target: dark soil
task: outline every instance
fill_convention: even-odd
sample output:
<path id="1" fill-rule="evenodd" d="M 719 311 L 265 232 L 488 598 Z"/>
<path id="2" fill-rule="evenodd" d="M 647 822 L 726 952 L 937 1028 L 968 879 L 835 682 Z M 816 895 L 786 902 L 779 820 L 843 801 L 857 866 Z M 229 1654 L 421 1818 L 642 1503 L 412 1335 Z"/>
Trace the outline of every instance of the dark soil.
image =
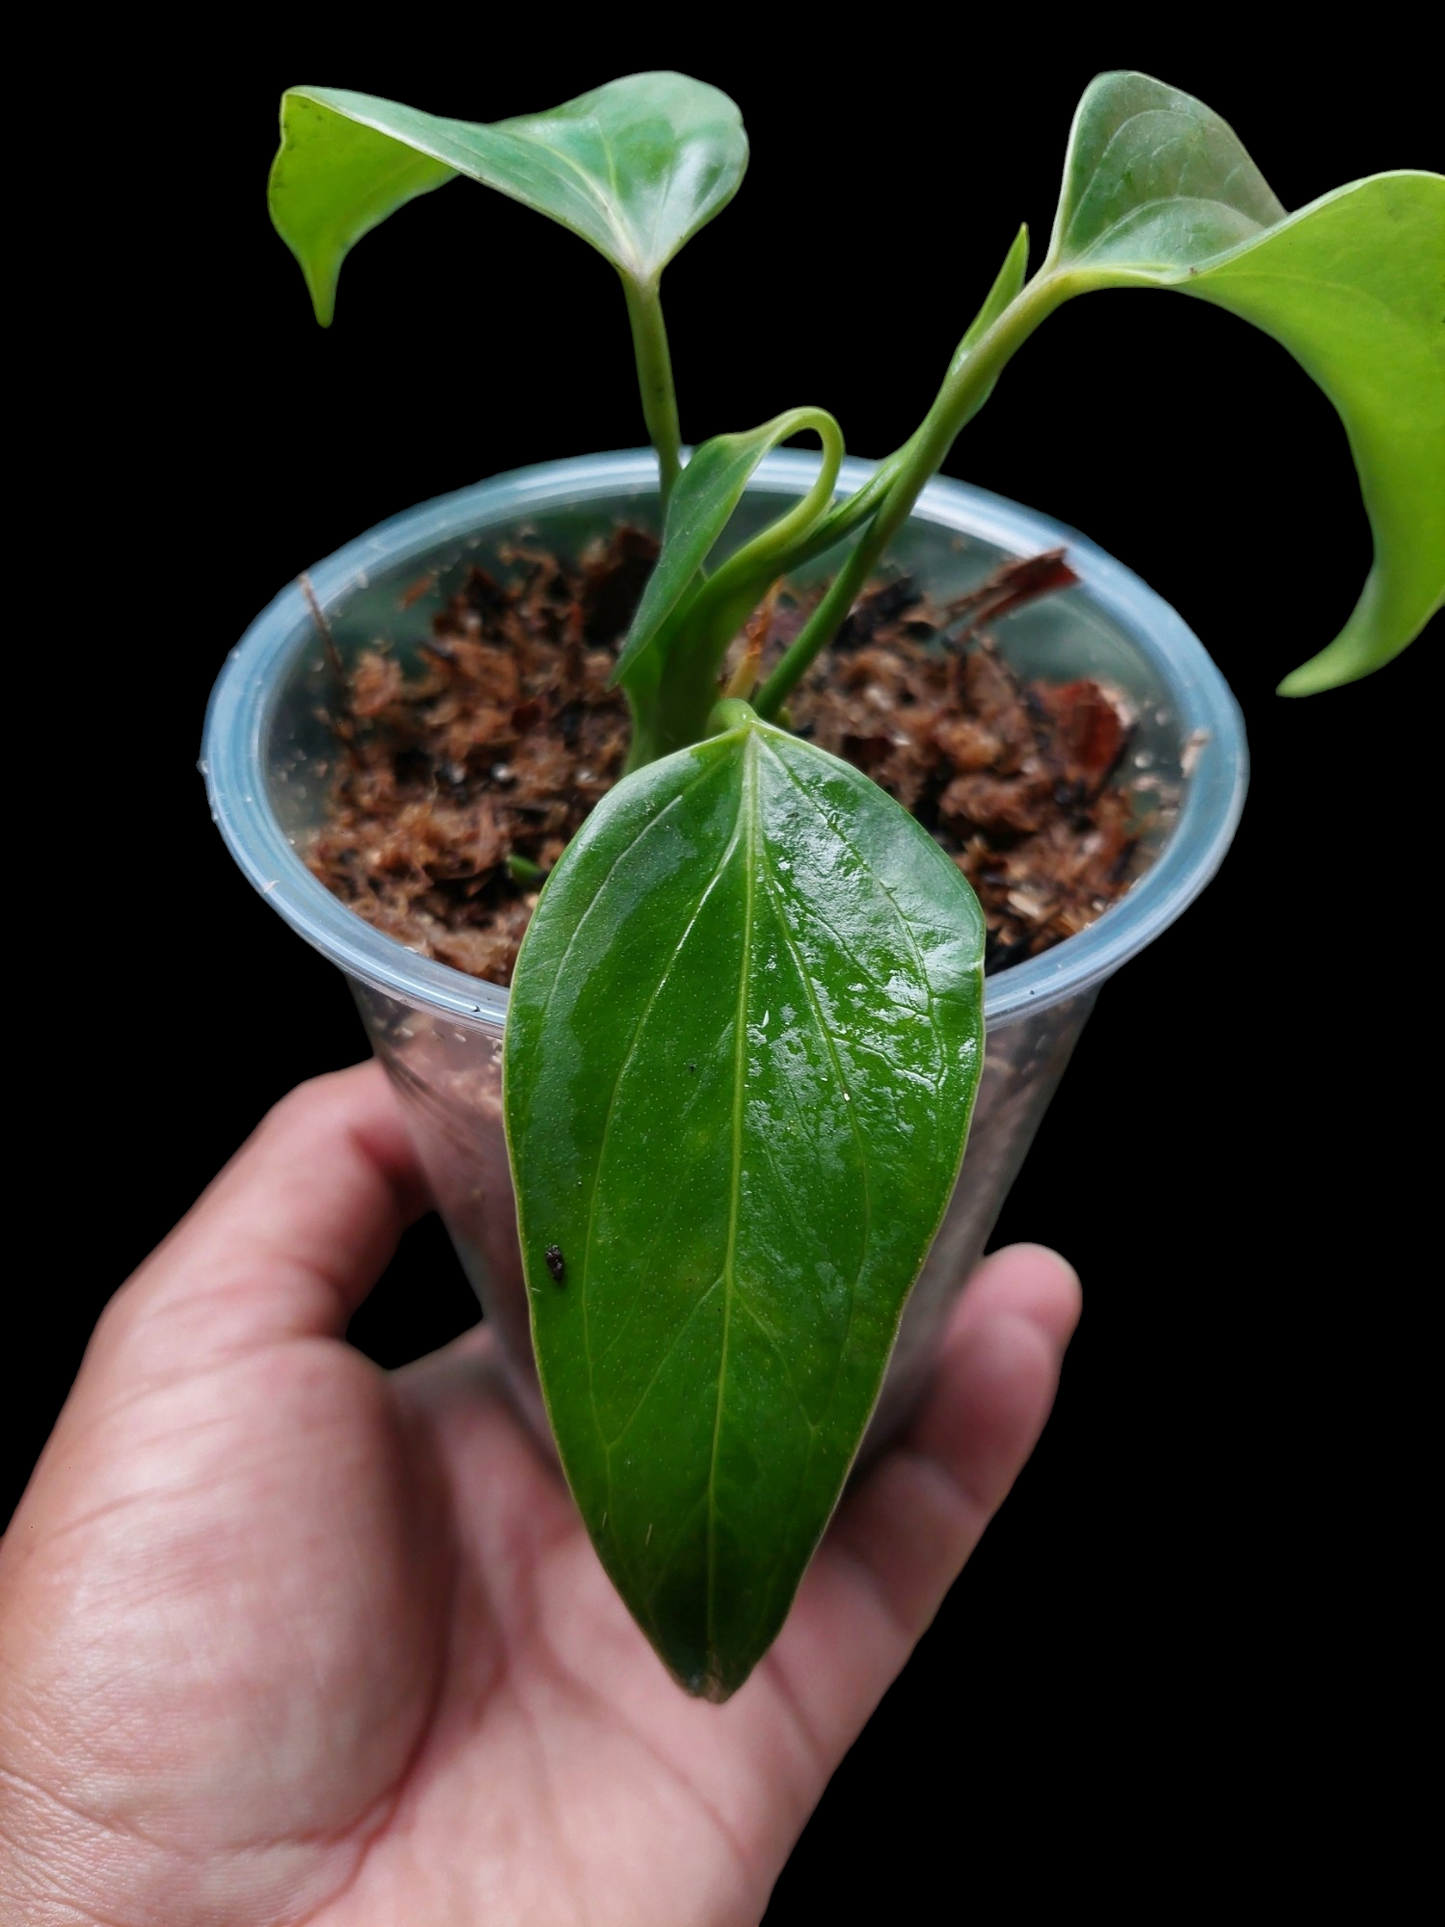
<path id="1" fill-rule="evenodd" d="M 364 653 L 346 678 L 345 755 L 308 858 L 314 873 L 359 914 L 412 949 L 505 986 L 541 880 L 622 768 L 629 735 L 625 698 L 608 684 L 620 640 L 657 551 L 653 537 L 622 527 L 574 566 L 520 545 L 501 557 L 514 578 L 504 584 L 475 567 L 419 647 L 421 671 L 408 675 L 385 645 Z M 908 576 L 875 584 L 790 702 L 791 726 L 873 777 L 925 825 L 974 884 L 987 915 L 989 970 L 1036 954 L 1084 928 L 1126 888 L 1140 827 L 1138 801 L 1117 776 L 1133 723 L 1123 697 L 1095 682 L 1021 683 L 985 629 L 1022 602 L 1075 580 L 1059 554 L 1004 565 L 983 587 L 951 606 L 932 608 Z M 818 592 L 795 595 L 783 587 L 734 647 L 769 667 L 800 628 Z"/>

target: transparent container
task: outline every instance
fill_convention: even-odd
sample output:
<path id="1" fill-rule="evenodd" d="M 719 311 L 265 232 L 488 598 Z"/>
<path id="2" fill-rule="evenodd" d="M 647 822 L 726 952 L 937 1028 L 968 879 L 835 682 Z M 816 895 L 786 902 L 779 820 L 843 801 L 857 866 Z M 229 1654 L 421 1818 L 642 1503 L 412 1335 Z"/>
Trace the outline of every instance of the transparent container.
<path id="1" fill-rule="evenodd" d="M 967 591 L 1003 559 L 1063 546 L 1080 584 L 1016 612 L 999 629 L 1000 648 L 1022 673 L 1060 680 L 1088 674 L 1121 689 L 1138 711 L 1132 772 L 1157 800 L 1129 891 L 1086 930 L 1039 957 L 989 976 L 986 988 L 986 1063 L 958 1188 L 908 1304 L 864 1452 L 886 1440 L 917 1402 L 953 1299 L 978 1260 L 1103 981 L 1177 917 L 1218 868 L 1239 819 L 1248 768 L 1242 718 L 1224 680 L 1183 620 L 1136 576 L 1070 528 L 979 489 L 940 478 L 928 487 L 889 555 L 940 601 Z M 440 1212 L 506 1357 L 518 1398 L 543 1439 L 549 1440 L 536 1381 L 502 1117 L 501 1056 L 508 992 L 416 955 L 358 918 L 309 873 L 300 853 L 318 820 L 339 749 L 324 718 L 336 710 L 334 672 L 300 587 L 291 585 L 256 619 L 229 658 L 210 699 L 202 761 L 214 817 L 235 859 L 276 911 L 347 974 L 374 1049 L 398 1089 Z M 407 511 L 355 540 L 309 573 L 342 659 L 385 637 L 404 655 L 474 561 L 505 576 L 498 549 L 525 528 L 552 551 L 570 555 L 620 521 L 658 527 L 655 458 L 645 449 L 558 462 L 501 476 Z M 730 544 L 747 538 L 811 484 L 817 457 L 785 450 L 764 459 L 728 534 Z M 866 464 L 844 463 L 840 495 L 867 479 Z M 433 585 L 401 613 L 401 596 L 426 577 Z M 808 574 L 831 574 L 838 555 L 820 557 Z"/>

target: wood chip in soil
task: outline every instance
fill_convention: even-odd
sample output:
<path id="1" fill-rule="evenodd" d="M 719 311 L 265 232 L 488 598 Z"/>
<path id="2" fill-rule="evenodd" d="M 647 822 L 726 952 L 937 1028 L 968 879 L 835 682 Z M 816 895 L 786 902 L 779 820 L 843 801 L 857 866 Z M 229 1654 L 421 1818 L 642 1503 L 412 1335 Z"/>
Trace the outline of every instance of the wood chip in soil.
<path id="1" fill-rule="evenodd" d="M 503 579 L 475 566 L 409 656 L 421 665 L 410 673 L 384 644 L 362 652 L 346 679 L 342 751 L 323 823 L 306 852 L 312 872 L 357 913 L 414 951 L 505 987 L 542 879 L 623 767 L 629 735 L 625 698 L 607 682 L 658 545 L 648 533 L 622 526 L 571 564 L 521 542 L 500 554 Z M 788 705 L 791 727 L 868 774 L 913 813 L 968 876 L 984 906 L 989 971 L 1040 953 L 1082 930 L 1127 888 L 1147 808 L 1120 776 L 1135 722 L 1123 694 L 1095 680 L 1023 681 L 1009 666 L 988 628 L 1017 607 L 1074 581 L 1061 552 L 1005 564 L 968 596 L 935 608 L 907 575 L 874 583 Z M 768 669 L 802 626 L 820 591 L 793 592 L 784 584 L 735 646 L 725 679 L 746 649 Z"/>

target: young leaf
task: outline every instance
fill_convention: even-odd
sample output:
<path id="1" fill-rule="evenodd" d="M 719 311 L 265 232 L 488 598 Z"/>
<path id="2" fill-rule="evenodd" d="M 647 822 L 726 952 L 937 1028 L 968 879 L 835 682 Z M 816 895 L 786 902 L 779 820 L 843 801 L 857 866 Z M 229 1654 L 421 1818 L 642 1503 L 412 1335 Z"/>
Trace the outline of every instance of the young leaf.
<path id="1" fill-rule="evenodd" d="M 442 118 L 371 96 L 328 88 L 292 88 L 282 98 L 282 144 L 272 169 L 269 194 L 273 222 L 300 262 L 322 325 L 330 322 L 341 263 L 354 243 L 404 202 L 464 174 L 550 217 L 591 243 L 637 288 L 652 288 L 672 255 L 733 197 L 747 164 L 747 144 L 738 109 L 721 91 L 677 73 L 655 72 L 622 77 L 547 112 L 485 124 Z"/>
<path id="2" fill-rule="evenodd" d="M 505 1058 L 507 1121 L 539 1371 L 567 1476 L 602 1560 L 643 1629 L 687 1690 L 720 1700 L 738 1687 L 775 1635 L 835 1503 L 877 1393 L 900 1313 L 957 1175 L 981 1061 L 983 924 L 976 900 L 955 866 L 902 808 L 857 771 L 737 707 L 740 726 L 643 768 L 606 796 L 553 870 L 524 943 L 514 979 Z"/>
<path id="3" fill-rule="evenodd" d="M 952 367 L 959 366 L 1018 296 L 1025 282 L 1029 247 L 1029 232 L 1026 224 L 1020 227 L 987 296 L 955 352 Z"/>
<path id="4" fill-rule="evenodd" d="M 1061 275 L 1076 288 L 1144 284 L 1178 289 L 1237 313 L 1280 340 L 1328 395 L 1346 428 L 1374 538 L 1374 562 L 1359 601 L 1339 637 L 1281 684 L 1283 694 L 1311 693 L 1364 676 L 1411 642 L 1445 596 L 1445 177 L 1428 173 L 1384 173 L 1339 189 L 1287 216 L 1226 123 L 1201 103 L 1140 74 L 1107 74 L 1088 88 L 1076 116 L 1046 274 Z"/>
<path id="5" fill-rule="evenodd" d="M 805 407 L 787 411 L 753 430 L 716 436 L 697 449 L 677 481 L 668 504 L 661 551 L 620 652 L 612 680 L 625 683 L 637 663 L 657 639 L 668 618 L 688 594 L 741 499 L 747 483 L 764 455 L 794 435 L 812 427 L 824 435 L 831 461 L 824 462 L 824 476 L 800 506 L 803 516 L 819 514 L 828 505 L 842 453 L 841 436 L 833 419 L 820 410 Z"/>

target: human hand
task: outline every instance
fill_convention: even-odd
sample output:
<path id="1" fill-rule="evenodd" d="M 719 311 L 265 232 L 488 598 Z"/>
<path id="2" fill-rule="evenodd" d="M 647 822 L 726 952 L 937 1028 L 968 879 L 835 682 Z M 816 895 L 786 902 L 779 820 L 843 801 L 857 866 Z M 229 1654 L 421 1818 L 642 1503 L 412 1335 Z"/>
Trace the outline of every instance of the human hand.
<path id="1" fill-rule="evenodd" d="M 1023 1245 L 993 1255 L 970 1282 L 950 1328 L 933 1396 L 908 1433 L 845 1498 L 778 1641 L 747 1685 L 722 1708 L 687 1699 L 664 1672 L 599 1567 L 561 1479 L 514 1413 L 485 1327 L 399 1373 L 385 1374 L 343 1341 L 347 1323 L 428 1198 L 382 1071 L 369 1064 L 302 1087 L 282 1103 L 107 1309 L 0 1553 L 0 1897 L 6 1921 L 212 1927 L 424 1927 L 572 1923 L 725 1927 L 759 1920 L 778 1872 L 829 1777 L 923 1631 L 1040 1433 L 1078 1310 L 1077 1281 L 1054 1254 Z"/>

